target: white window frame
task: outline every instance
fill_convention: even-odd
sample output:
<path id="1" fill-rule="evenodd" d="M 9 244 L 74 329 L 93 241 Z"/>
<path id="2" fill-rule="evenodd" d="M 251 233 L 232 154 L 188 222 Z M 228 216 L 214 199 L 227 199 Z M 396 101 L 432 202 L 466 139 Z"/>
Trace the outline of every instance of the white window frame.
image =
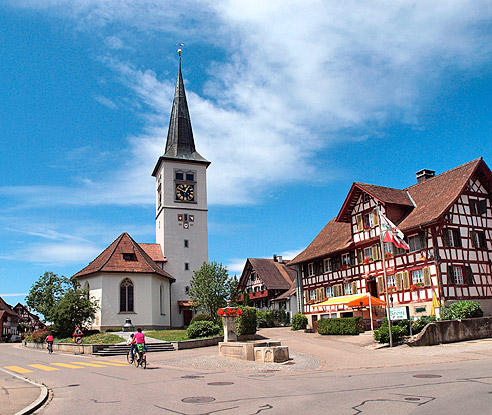
<path id="1" fill-rule="evenodd" d="M 332 271 L 331 267 L 331 263 L 329 258 L 324 260 L 324 272 L 330 272 Z"/>
<path id="2" fill-rule="evenodd" d="M 341 259 L 342 265 L 351 265 L 350 260 L 350 253 L 344 253 L 346 254 L 342 254 Z"/>
<path id="3" fill-rule="evenodd" d="M 314 263 L 309 263 L 308 266 L 308 276 L 310 276 L 310 277 L 315 275 L 314 270 Z"/>
<path id="4" fill-rule="evenodd" d="M 316 290 L 310 290 L 310 300 L 316 300 Z"/>
<path id="5" fill-rule="evenodd" d="M 374 223 L 373 212 L 371 211 L 372 212 L 366 213 L 363 216 L 363 223 L 364 229 L 370 229 L 374 227 Z M 368 217 L 368 224 L 366 224 L 366 217 Z"/>
<path id="6" fill-rule="evenodd" d="M 352 294 L 352 284 L 350 281 L 349 283 L 345 283 L 344 286 L 344 290 L 345 294 Z"/>
<path id="7" fill-rule="evenodd" d="M 422 283 L 424 282 L 423 269 L 417 269 L 419 270 L 415 270 L 411 271 L 412 280 L 412 284 Z"/>
<path id="8" fill-rule="evenodd" d="M 464 285 L 464 283 L 463 268 L 460 266 L 453 266 L 454 280 L 456 285 Z"/>
<path id="9" fill-rule="evenodd" d="M 325 292 L 327 298 L 332 297 L 334 296 L 333 291 L 333 286 L 328 286 L 326 287 L 325 288 Z"/>
<path id="10" fill-rule="evenodd" d="M 394 275 L 388 275 L 387 278 L 387 287 L 392 286 L 396 287 L 396 276 Z"/>
<path id="11" fill-rule="evenodd" d="M 415 252 L 421 250 L 422 248 L 420 241 L 419 233 L 408 237 L 408 243 L 410 247 L 409 253 L 410 252 Z"/>
<path id="12" fill-rule="evenodd" d="M 370 246 L 365 248 L 364 247 L 363 254 L 363 259 L 368 258 L 372 258 L 372 247 Z"/>

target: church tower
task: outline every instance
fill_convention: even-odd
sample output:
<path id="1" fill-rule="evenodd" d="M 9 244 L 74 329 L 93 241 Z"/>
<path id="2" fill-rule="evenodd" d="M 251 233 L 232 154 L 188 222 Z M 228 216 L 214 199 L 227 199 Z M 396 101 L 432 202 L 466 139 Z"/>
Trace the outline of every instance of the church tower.
<path id="1" fill-rule="evenodd" d="M 207 192 L 206 181 L 206 169 L 211 164 L 196 151 L 181 70 L 181 49 L 179 49 L 179 69 L 166 145 L 164 155 L 160 156 L 152 174 L 156 179 L 156 242 L 160 245 L 166 260 L 163 269 L 177 280 L 171 286 L 171 326 L 178 327 L 189 324 L 192 314 L 189 302 L 188 290 L 194 270 L 198 270 L 204 262 L 208 262 Z"/>

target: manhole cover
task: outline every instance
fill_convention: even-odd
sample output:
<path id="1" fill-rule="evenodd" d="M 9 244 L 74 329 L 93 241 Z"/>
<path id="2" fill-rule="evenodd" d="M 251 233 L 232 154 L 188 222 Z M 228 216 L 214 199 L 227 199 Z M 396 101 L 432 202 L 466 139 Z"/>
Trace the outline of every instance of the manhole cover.
<path id="1" fill-rule="evenodd" d="M 184 375 L 186 376 L 182 376 L 181 378 L 186 379 L 195 379 L 204 378 L 204 376 L 198 375 Z"/>
<path id="2" fill-rule="evenodd" d="M 216 399 L 212 397 L 200 396 L 196 396 L 198 397 L 189 397 L 182 399 L 182 402 L 187 403 L 209 403 L 215 401 Z"/>
<path id="3" fill-rule="evenodd" d="M 419 401 L 420 399 L 421 398 L 413 397 L 405 397 L 404 399 L 408 401 Z"/>
<path id="4" fill-rule="evenodd" d="M 221 386 L 232 385 L 235 383 L 233 382 L 209 382 L 211 383 L 207 383 L 207 385 L 217 386 Z"/>
<path id="5" fill-rule="evenodd" d="M 443 377 L 441 375 L 431 374 L 415 374 L 417 375 L 413 375 L 413 377 L 418 378 L 439 378 Z"/>

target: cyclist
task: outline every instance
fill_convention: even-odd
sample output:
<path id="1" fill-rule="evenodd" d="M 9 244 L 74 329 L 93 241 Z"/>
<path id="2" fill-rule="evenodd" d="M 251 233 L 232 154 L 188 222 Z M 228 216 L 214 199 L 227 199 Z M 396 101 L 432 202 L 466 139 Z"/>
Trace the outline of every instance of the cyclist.
<path id="1" fill-rule="evenodd" d="M 141 353 L 145 350 L 145 336 L 141 328 L 138 328 L 137 331 L 134 336 L 135 341 L 138 355 L 137 357 L 140 361 L 141 357 Z"/>
<path id="2" fill-rule="evenodd" d="M 50 354 L 53 352 L 53 343 L 54 339 L 52 335 L 53 334 L 48 334 L 47 338 L 46 336 L 46 341 L 48 345 L 47 347 Z"/>
<path id="3" fill-rule="evenodd" d="M 127 342 L 127 345 L 130 345 L 130 363 L 132 363 L 134 359 L 137 349 L 136 340 L 134 334 L 132 333 L 129 338 Z"/>

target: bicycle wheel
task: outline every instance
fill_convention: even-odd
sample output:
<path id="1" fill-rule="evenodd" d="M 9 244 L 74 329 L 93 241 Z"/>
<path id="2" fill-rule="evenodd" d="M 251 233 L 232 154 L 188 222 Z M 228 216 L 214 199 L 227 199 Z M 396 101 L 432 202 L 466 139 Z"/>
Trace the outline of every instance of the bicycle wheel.
<path id="1" fill-rule="evenodd" d="M 131 363 L 132 365 L 133 361 L 131 358 L 131 352 L 130 350 L 127 354 L 127 361 L 130 365 Z"/>
<path id="2" fill-rule="evenodd" d="M 137 367 L 137 369 L 140 362 L 140 357 L 137 355 L 135 355 L 134 358 L 134 362 L 132 362 L 136 365 L 134 366 Z"/>
<path id="3" fill-rule="evenodd" d="M 147 362 L 146 360 L 146 356 L 143 356 L 141 362 L 141 367 L 144 369 L 146 369 Z"/>

